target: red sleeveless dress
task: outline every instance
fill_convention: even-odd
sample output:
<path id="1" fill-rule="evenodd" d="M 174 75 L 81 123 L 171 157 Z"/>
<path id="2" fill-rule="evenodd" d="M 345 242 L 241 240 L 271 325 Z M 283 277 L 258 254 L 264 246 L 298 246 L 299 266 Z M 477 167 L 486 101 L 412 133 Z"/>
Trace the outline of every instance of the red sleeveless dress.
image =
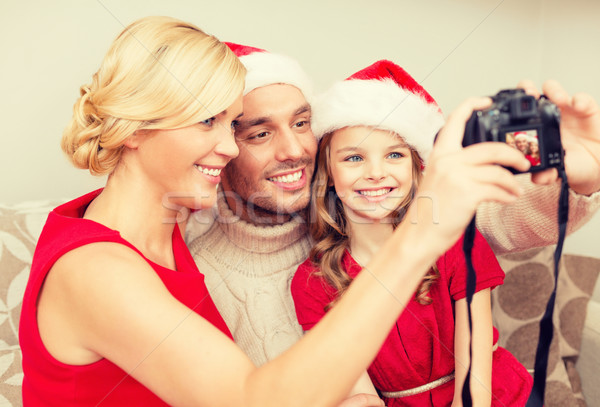
<path id="1" fill-rule="evenodd" d="M 19 330 L 20 344 L 22 350 L 24 375 L 22 392 L 24 406 L 130 406 L 134 405 L 153 406 L 166 406 L 163 401 L 117 366 L 105 358 L 87 365 L 76 366 L 62 363 L 52 357 L 42 342 L 37 325 L 37 301 L 42 284 L 53 264 L 64 254 L 78 247 L 95 242 L 116 242 L 131 248 L 140 254 L 152 267 L 174 297 L 207 320 L 231 338 L 231 334 L 209 295 L 204 282 L 204 277 L 198 270 L 176 225 L 173 235 L 173 248 L 177 271 L 160 266 L 147 259 L 132 245 L 121 237 L 119 232 L 82 217 L 88 205 L 102 190 L 97 190 L 58 207 L 50 213 L 35 250 L 31 271 L 24 297 Z"/>

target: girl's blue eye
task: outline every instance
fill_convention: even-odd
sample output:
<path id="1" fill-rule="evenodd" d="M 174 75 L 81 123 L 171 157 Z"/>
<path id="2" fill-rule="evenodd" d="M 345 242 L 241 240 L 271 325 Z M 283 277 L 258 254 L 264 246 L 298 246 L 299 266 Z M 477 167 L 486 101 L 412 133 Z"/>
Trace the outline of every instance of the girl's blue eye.
<path id="1" fill-rule="evenodd" d="M 361 157 L 357 155 L 352 155 L 354 156 L 350 156 L 346 158 L 345 157 L 345 161 L 353 162 L 357 162 L 362 160 L 362 158 Z"/>
<path id="2" fill-rule="evenodd" d="M 389 158 L 396 159 L 400 158 L 404 156 L 402 153 L 397 152 L 393 152 L 388 155 Z"/>

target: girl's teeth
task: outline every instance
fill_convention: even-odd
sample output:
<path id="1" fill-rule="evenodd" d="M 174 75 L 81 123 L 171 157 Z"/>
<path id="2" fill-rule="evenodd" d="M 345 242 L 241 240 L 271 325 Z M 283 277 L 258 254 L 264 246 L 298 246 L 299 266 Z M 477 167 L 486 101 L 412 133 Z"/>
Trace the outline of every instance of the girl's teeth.
<path id="1" fill-rule="evenodd" d="M 380 196 L 389 193 L 391 190 L 391 188 L 387 188 L 385 189 L 375 190 L 363 191 L 359 191 L 360 194 L 367 196 Z"/>
<path id="2" fill-rule="evenodd" d="M 298 181 L 301 177 L 302 175 L 302 171 L 299 171 L 294 173 L 283 176 L 273 177 L 274 178 L 269 178 L 270 181 L 273 181 L 283 183 L 289 183 Z"/>

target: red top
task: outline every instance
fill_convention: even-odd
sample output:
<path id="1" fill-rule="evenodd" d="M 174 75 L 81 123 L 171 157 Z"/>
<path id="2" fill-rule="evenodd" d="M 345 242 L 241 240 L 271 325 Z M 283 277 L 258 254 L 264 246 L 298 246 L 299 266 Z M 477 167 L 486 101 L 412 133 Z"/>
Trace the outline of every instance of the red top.
<path id="1" fill-rule="evenodd" d="M 132 245 L 121 237 L 119 232 L 82 217 L 88 205 L 102 190 L 97 190 L 58 207 L 50 213 L 35 250 L 31 271 L 24 297 L 19 330 L 20 344 L 22 351 L 24 376 L 22 389 L 24 406 L 55 406 L 59 407 L 78 406 L 127 406 L 131 405 L 162 406 L 167 405 L 149 390 L 107 359 L 80 366 L 64 364 L 52 357 L 45 347 L 39 334 L 36 316 L 37 310 L 37 301 L 42 284 L 50 269 L 61 256 L 77 247 L 96 242 L 114 242 L 122 244 L 136 251 L 150 264 L 172 295 L 182 303 L 192 309 L 230 337 L 230 333 L 209 295 L 204 282 L 204 277 L 198 270 L 176 226 L 173 235 L 173 249 L 177 271 L 165 268 L 147 259 Z"/>
<path id="2" fill-rule="evenodd" d="M 431 305 L 421 305 L 413 298 L 408 304 L 390 333 L 368 371 L 376 388 L 385 392 L 407 390 L 426 384 L 452 373 L 455 369 L 454 350 L 454 302 L 466 297 L 466 264 L 462 249 L 462 238 L 457 243 L 436 262 L 441 277 L 432 285 L 429 294 L 433 301 Z M 291 290 L 294 298 L 298 320 L 305 330 L 312 328 L 325 314 L 324 307 L 335 298 L 335 290 L 320 277 L 312 275 L 318 269 L 307 259 L 298 269 L 292 282 Z M 492 406 L 524 406 L 531 387 L 531 377 L 523 366 L 505 349 L 501 348 L 494 352 L 492 388 Z M 477 231 L 472 254 L 473 263 L 477 274 L 476 291 L 494 287 L 503 283 L 504 273 L 500 267 L 493 252 L 483 237 Z M 450 406 L 454 395 L 454 380 L 425 393 L 397 399 L 385 399 L 387 406 Z M 361 267 L 347 251 L 342 260 L 344 269 L 353 278 L 361 271 Z M 495 330 L 494 341 L 498 337 Z"/>
<path id="3" fill-rule="evenodd" d="M 540 158 L 534 158 L 534 157 L 530 155 L 525 155 L 526 159 L 530 162 L 531 166 L 535 166 L 540 165 Z"/>

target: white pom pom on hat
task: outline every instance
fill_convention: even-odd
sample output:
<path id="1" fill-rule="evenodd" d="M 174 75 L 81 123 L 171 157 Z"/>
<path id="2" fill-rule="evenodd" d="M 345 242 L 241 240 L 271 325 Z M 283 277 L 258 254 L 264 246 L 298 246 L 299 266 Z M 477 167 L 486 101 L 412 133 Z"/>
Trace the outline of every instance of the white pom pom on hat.
<path id="1" fill-rule="evenodd" d="M 320 139 L 323 135 L 345 127 L 354 126 L 366 126 L 395 132 L 408 144 L 418 152 L 425 163 L 432 149 L 435 136 L 444 123 L 443 114 L 435 101 L 428 92 L 401 67 L 388 60 L 380 60 L 350 76 L 346 80 L 335 83 L 328 91 L 316 98 L 312 105 L 312 117 L 311 126 L 316 137 Z"/>
<path id="2" fill-rule="evenodd" d="M 287 84 L 297 87 L 303 94 L 306 100 L 310 102 L 313 96 L 312 83 L 310 79 L 297 61 L 292 58 L 285 55 L 271 53 L 262 49 L 229 42 L 224 43 L 231 49 L 244 65 L 247 71 L 245 83 L 244 96 L 256 88 L 258 88 L 274 84 Z"/>

